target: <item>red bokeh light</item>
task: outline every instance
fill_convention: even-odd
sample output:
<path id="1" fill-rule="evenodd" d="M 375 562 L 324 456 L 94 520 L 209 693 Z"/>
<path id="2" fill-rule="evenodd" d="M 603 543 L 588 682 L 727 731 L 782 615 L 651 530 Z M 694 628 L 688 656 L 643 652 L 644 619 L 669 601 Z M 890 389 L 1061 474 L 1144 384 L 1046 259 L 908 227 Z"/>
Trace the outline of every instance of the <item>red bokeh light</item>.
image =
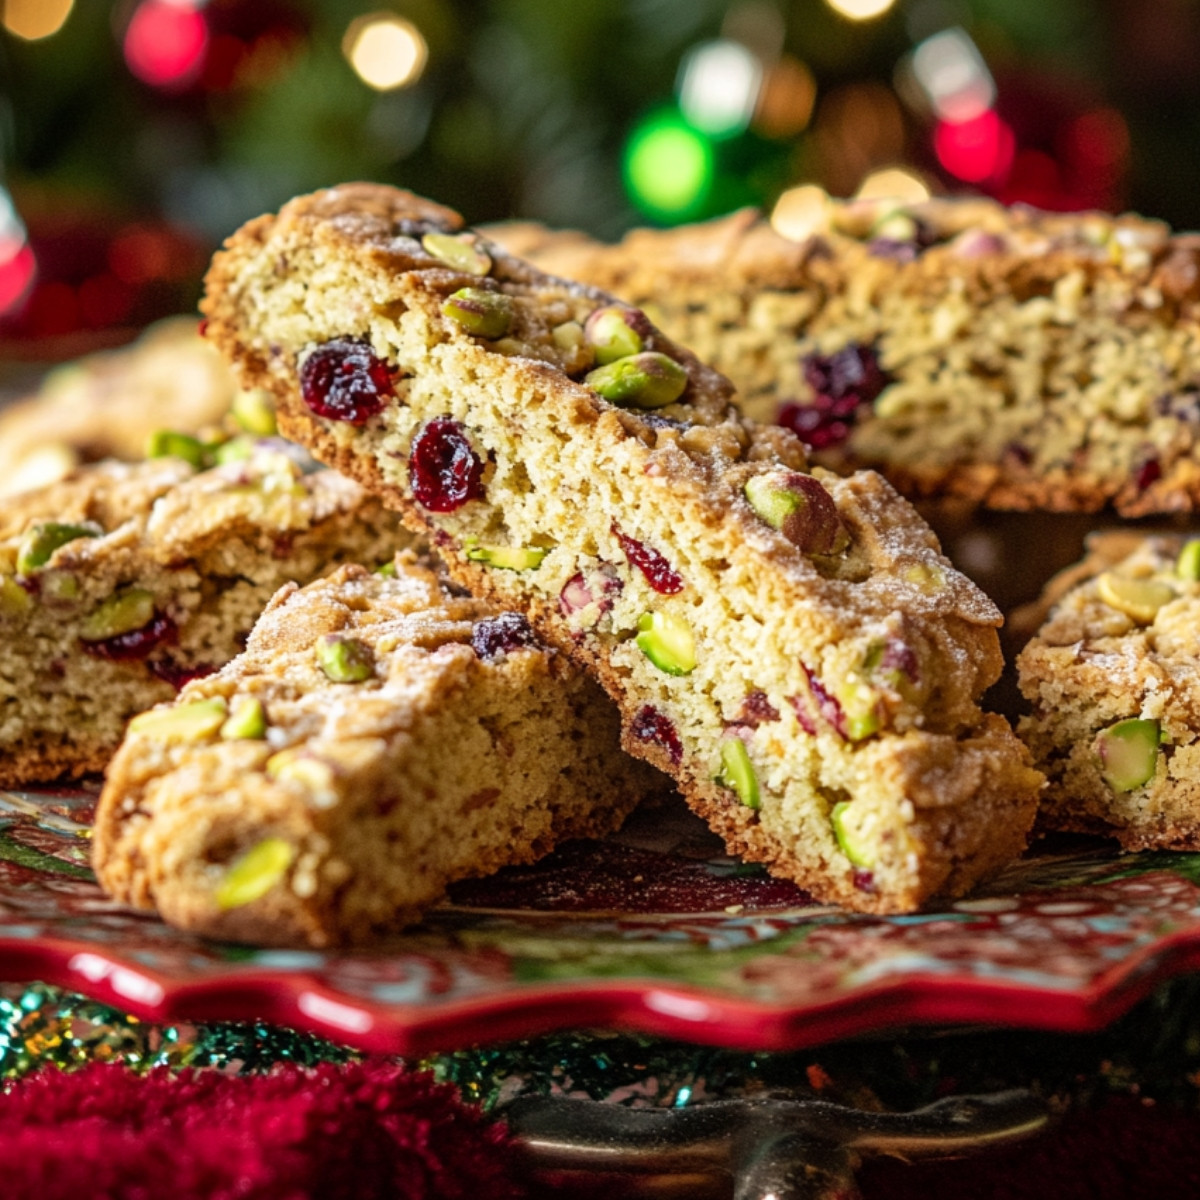
<path id="1" fill-rule="evenodd" d="M 32 250 L 27 243 L 22 243 L 18 247 L 6 249 L 0 245 L 0 313 L 6 313 L 16 308 L 25 296 L 36 274 L 36 261 Z"/>
<path id="2" fill-rule="evenodd" d="M 160 87 L 181 87 L 193 82 L 202 68 L 208 44 L 208 30 L 203 14 L 185 0 L 143 0 L 135 12 L 126 30 L 124 41 L 124 55 L 130 70 L 145 83 Z"/>
<path id="3" fill-rule="evenodd" d="M 965 182 L 980 183 L 1002 179 L 1011 167 L 1016 147 L 1013 131 L 993 110 L 988 110 L 970 120 L 961 122 L 939 122 L 934 131 L 934 148 L 939 161 L 946 171 Z"/>

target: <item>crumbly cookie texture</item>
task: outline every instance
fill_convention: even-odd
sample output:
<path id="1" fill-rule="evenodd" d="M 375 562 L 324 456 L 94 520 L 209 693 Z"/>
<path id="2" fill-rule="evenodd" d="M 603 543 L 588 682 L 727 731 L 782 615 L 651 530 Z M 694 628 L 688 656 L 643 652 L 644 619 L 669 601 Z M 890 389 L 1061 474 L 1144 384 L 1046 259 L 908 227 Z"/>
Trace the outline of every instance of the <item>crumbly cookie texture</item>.
<path id="1" fill-rule="evenodd" d="M 1020 732 L 1050 780 L 1038 822 L 1050 828 L 1100 833 L 1116 837 L 1126 849 L 1165 848 L 1200 849 L 1200 676 L 1196 635 L 1200 625 L 1200 541 L 1171 537 L 1144 537 L 1133 552 L 1114 562 L 1112 552 L 1121 543 L 1113 538 L 1096 546 L 1082 568 L 1064 574 L 1075 584 L 1061 595 L 1048 620 L 1018 658 L 1020 685 L 1034 712 L 1021 723 Z M 1049 589 L 1061 594 L 1062 585 L 1054 581 Z"/>
<path id="2" fill-rule="evenodd" d="M 161 429 L 192 435 L 217 430 L 239 399 L 238 390 L 221 356 L 198 335 L 196 319 L 174 318 L 154 325 L 130 346 L 94 354 L 53 369 L 35 394 L 0 411 L 0 495 L 9 495 L 53 483 L 81 464 L 111 458 L 135 462 L 145 457 L 150 438 Z"/>
<path id="3" fill-rule="evenodd" d="M 1196 509 L 1200 500 L 1200 239 L 1133 215 L 1051 214 L 979 200 L 933 200 L 900 208 L 893 202 L 829 202 L 818 227 L 800 242 L 784 238 L 754 211 L 671 231 L 637 230 L 614 247 L 521 225 L 493 227 L 491 236 L 522 248 L 538 267 L 604 288 L 652 313 L 663 327 L 736 382 L 748 413 L 762 420 L 782 419 L 812 446 L 817 461 L 843 472 L 858 465 L 877 468 L 910 498 L 954 494 L 998 508 L 1092 512 L 1110 504 L 1127 516 Z"/>
<path id="4" fill-rule="evenodd" d="M 1022 848 L 1040 779 L 1005 721 L 981 712 L 977 700 L 1001 670 L 993 604 L 950 566 L 913 510 L 877 475 L 808 474 L 800 441 L 782 428 L 753 425 L 737 413 L 727 381 L 605 294 L 544 275 L 461 229 L 458 215 L 404 192 L 372 185 L 349 185 L 297 200 L 241 229 L 215 259 L 207 281 L 207 330 L 250 384 L 275 392 L 283 431 L 402 510 L 412 527 L 430 532 L 452 575 L 476 593 L 526 613 L 542 635 L 596 676 L 622 709 L 625 747 L 674 775 L 693 808 L 737 851 L 798 882 L 822 899 L 873 912 L 912 909 L 934 893 L 959 894 Z"/>
<path id="5" fill-rule="evenodd" d="M 279 587 L 291 580 L 308 582 L 346 561 L 382 562 L 413 538 L 363 488 L 327 470 L 304 476 L 288 454 L 267 445 L 244 460 L 201 473 L 171 457 L 139 464 L 101 463 L 80 468 L 67 479 L 0 503 L 0 787 L 102 770 L 132 715 L 172 697 L 185 679 L 221 666 L 236 654 L 262 608 Z"/>
<path id="6" fill-rule="evenodd" d="M 536 639 L 525 618 L 483 602 L 450 595 L 431 572 L 398 556 L 393 578 L 350 565 L 302 589 L 290 584 L 276 595 L 253 630 L 245 651 L 217 674 L 187 686 L 176 702 L 135 718 L 109 770 L 96 817 L 94 859 L 100 881 L 118 900 L 155 909 L 170 923 L 199 933 L 258 944 L 315 946 L 364 941 L 417 920 L 452 881 L 535 860 L 565 838 L 603 835 L 616 828 L 640 798 L 666 783 L 659 773 L 619 751 L 620 717 L 598 687 Z"/>

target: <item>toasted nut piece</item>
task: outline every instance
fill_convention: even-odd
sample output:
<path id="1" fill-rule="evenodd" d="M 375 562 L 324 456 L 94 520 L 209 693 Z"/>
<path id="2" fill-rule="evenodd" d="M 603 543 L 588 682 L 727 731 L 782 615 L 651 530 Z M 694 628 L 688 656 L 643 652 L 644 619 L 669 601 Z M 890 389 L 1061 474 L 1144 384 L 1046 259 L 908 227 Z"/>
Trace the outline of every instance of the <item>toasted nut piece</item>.
<path id="1" fill-rule="evenodd" d="M 1185 543 L 1179 554 L 1176 565 L 1176 573 L 1182 579 L 1190 581 L 1200 581 L 1200 539 L 1193 539 Z"/>
<path id="2" fill-rule="evenodd" d="M 80 638 L 84 641 L 101 641 L 140 629 L 152 621 L 156 613 L 154 595 L 145 589 L 128 588 L 109 597 L 86 617 L 80 628 Z"/>
<path id="3" fill-rule="evenodd" d="M 220 727 L 220 736 L 222 740 L 257 740 L 265 737 L 267 729 L 265 710 L 260 700 L 256 697 L 249 697 L 238 701 L 227 720 Z"/>
<path id="4" fill-rule="evenodd" d="M 472 542 L 467 545 L 466 556 L 470 561 L 481 562 L 493 567 L 517 571 L 528 570 L 538 567 L 549 551 L 545 548 L 531 547 L 510 547 L 480 544 Z"/>
<path id="5" fill-rule="evenodd" d="M 722 740 L 720 748 L 722 771 L 718 778 L 724 785 L 733 789 L 744 806 L 753 809 L 761 808 L 760 790 L 755 771 L 746 746 L 740 737 L 731 734 Z"/>
<path id="6" fill-rule="evenodd" d="M 837 844 L 851 864 L 858 867 L 867 868 L 874 866 L 874 858 L 863 835 L 865 831 L 861 819 L 861 806 L 856 807 L 852 802 L 843 801 L 834 805 L 830 815 L 831 823 Z"/>
<path id="7" fill-rule="evenodd" d="M 686 620 L 672 615 L 658 612 L 647 612 L 640 617 L 638 623 L 639 632 L 636 638 L 637 645 L 654 665 L 670 675 L 681 676 L 689 674 L 697 664 L 696 647 L 692 629 Z"/>
<path id="8" fill-rule="evenodd" d="M 865 682 L 849 677 L 836 687 L 835 694 L 844 714 L 844 734 L 848 741 L 859 741 L 877 732 L 881 726 L 878 691 Z"/>
<path id="9" fill-rule="evenodd" d="M 224 910 L 240 907 L 262 897 L 284 879 L 296 855 L 296 850 L 291 844 L 279 838 L 268 838 L 252 847 L 233 862 L 215 892 L 217 906 Z"/>
<path id="10" fill-rule="evenodd" d="M 158 430 L 151 434 L 146 442 L 145 456 L 149 459 L 164 457 L 174 457 L 187 462 L 197 469 L 201 469 L 208 464 L 209 458 L 206 445 L 194 436 L 169 430 Z"/>
<path id="11" fill-rule="evenodd" d="M 1118 722 L 1097 734 L 1093 747 L 1099 762 L 1102 777 L 1116 792 L 1128 792 L 1150 781 L 1155 775 L 1161 738 L 1160 724 L 1157 720 L 1134 718 Z"/>
<path id="12" fill-rule="evenodd" d="M 233 462 L 246 461 L 252 457 L 255 447 L 255 441 L 250 437 L 242 435 L 232 438 L 216 447 L 213 456 L 216 465 L 226 465 Z"/>
<path id="13" fill-rule="evenodd" d="M 227 707 L 224 698 L 216 697 L 170 707 L 156 708 L 132 718 L 128 728 L 130 734 L 147 737 L 157 741 L 178 743 L 197 742 L 215 735 L 221 728 L 227 716 Z"/>
<path id="14" fill-rule="evenodd" d="M 81 591 L 80 581 L 76 575 L 64 570 L 49 569 L 39 575 L 39 592 L 42 599 L 49 604 L 66 604 L 78 599 Z"/>
<path id="15" fill-rule="evenodd" d="M 935 594 L 943 590 L 946 586 L 946 579 L 945 572 L 940 567 L 918 562 L 909 564 L 904 570 L 902 576 L 905 580 L 927 594 Z"/>
<path id="16" fill-rule="evenodd" d="M 456 291 L 443 304 L 442 311 L 470 334 L 490 339 L 496 339 L 504 336 L 510 330 L 513 315 L 511 300 L 504 293 L 469 287 Z"/>
<path id="17" fill-rule="evenodd" d="M 19 575 L 29 575 L 46 564 L 57 550 L 70 542 L 83 538 L 95 538 L 103 535 L 104 529 L 95 522 L 67 523 L 52 522 L 37 522 L 27 531 L 22 539 L 17 553 L 16 568 Z"/>
<path id="18" fill-rule="evenodd" d="M 645 352 L 614 361 L 589 372 L 584 378 L 583 383 L 611 402 L 619 405 L 643 409 L 655 409 L 677 401 L 687 387 L 688 377 L 686 371 L 668 356 L 655 352 Z"/>
<path id="19" fill-rule="evenodd" d="M 337 633 L 324 635 L 317 643 L 315 650 L 318 666 L 330 681 L 340 683 L 360 682 L 373 677 L 375 667 L 373 653 L 368 645 L 354 638 Z"/>
<path id="20" fill-rule="evenodd" d="M 608 305 L 600 308 L 591 313 L 584 326 L 585 337 L 594 349 L 596 361 L 602 365 L 640 353 L 644 348 L 643 331 L 647 326 L 646 318 L 638 311 L 618 305 Z"/>
<path id="21" fill-rule="evenodd" d="M 261 437 L 274 436 L 277 432 L 277 425 L 272 398 L 268 392 L 260 388 L 238 391 L 233 399 L 230 412 L 233 418 L 240 428 L 249 434 Z"/>
<path id="22" fill-rule="evenodd" d="M 470 235 L 458 235 L 435 232 L 428 232 L 422 238 L 422 247 L 432 256 L 447 265 L 466 274 L 485 276 L 489 274 L 493 263 L 490 256 L 476 245 Z"/>
<path id="23" fill-rule="evenodd" d="M 29 593 L 9 576 L 0 577 L 0 617 L 18 617 L 24 615 L 32 606 L 33 600 Z"/>
<path id="24" fill-rule="evenodd" d="M 1173 587 L 1165 581 L 1147 578 L 1137 579 L 1106 572 L 1097 577 L 1097 595 L 1102 602 L 1123 613 L 1139 624 L 1152 623 L 1159 609 L 1177 597 Z"/>
<path id="25" fill-rule="evenodd" d="M 805 553 L 827 555 L 841 552 L 849 545 L 850 539 L 833 499 L 821 483 L 811 476 L 796 472 L 772 471 L 753 476 L 744 486 L 744 495 L 756 514 Z"/>

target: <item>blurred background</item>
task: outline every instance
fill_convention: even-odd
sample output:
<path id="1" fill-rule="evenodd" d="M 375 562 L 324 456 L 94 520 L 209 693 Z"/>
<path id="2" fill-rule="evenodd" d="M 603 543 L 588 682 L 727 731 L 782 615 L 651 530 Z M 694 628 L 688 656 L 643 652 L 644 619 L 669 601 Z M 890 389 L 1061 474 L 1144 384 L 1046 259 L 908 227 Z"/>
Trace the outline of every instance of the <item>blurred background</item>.
<path id="1" fill-rule="evenodd" d="M 613 238 L 637 223 L 672 225 L 754 204 L 776 213 L 781 227 L 822 189 L 837 195 L 975 191 L 1053 209 L 1137 209 L 1184 227 L 1200 226 L 1200 2 L 1180 0 L 0 0 L 0 358 L 49 360 L 124 340 L 158 316 L 193 311 L 207 258 L 238 223 L 303 191 L 357 177 L 397 183 L 459 208 L 472 222 L 521 217 Z"/>

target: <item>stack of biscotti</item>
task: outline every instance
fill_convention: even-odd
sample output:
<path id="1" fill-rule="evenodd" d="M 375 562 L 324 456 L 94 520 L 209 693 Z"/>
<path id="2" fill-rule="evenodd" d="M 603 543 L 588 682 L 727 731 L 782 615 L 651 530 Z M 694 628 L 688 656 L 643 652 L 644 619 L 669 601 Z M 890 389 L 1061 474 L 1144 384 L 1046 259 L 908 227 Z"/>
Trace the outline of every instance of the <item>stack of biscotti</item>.
<path id="1" fill-rule="evenodd" d="M 619 716 L 597 687 L 537 640 L 523 616 L 451 594 L 428 569 L 399 556 L 388 575 L 349 565 L 306 587 L 286 586 L 271 600 L 242 653 L 217 674 L 187 685 L 176 702 L 135 717 L 109 770 L 96 817 L 94 859 L 100 880 L 113 895 L 189 931 L 263 945 L 323 945 L 364 941 L 417 920 L 452 881 L 535 860 L 564 838 L 608 834 L 663 777 L 619 752 Z"/>
<path id="2" fill-rule="evenodd" d="M 1135 216 L 1052 214 L 972 200 L 935 200 L 903 206 L 891 201 L 829 202 L 800 241 L 789 240 L 753 211 L 670 231 L 637 230 L 614 247 L 524 226 L 494 227 L 492 236 L 525 248 L 535 265 L 600 287 L 653 312 L 664 328 L 734 380 L 751 415 L 788 424 L 812 447 L 817 461 L 840 471 L 874 466 L 909 497 L 959 497 L 996 508 L 1091 512 L 1112 505 L 1125 516 L 1196 509 L 1200 499 L 1200 239 Z"/>
<path id="3" fill-rule="evenodd" d="M 150 327 L 137 341 L 127 347 L 100 352 L 60 366 L 49 372 L 36 393 L 0 411 L 0 497 L 54 482 L 79 465 L 109 458 L 131 461 L 143 459 L 156 434 L 166 431 L 190 436 L 218 432 L 230 412 L 252 412 L 250 433 L 270 434 L 270 412 L 260 413 L 252 397 L 241 395 L 220 356 L 199 336 L 195 319 L 174 318 Z"/>
<path id="4" fill-rule="evenodd" d="M 978 706 L 1001 667 L 995 607 L 942 557 L 928 528 L 879 476 L 808 473 L 802 443 L 785 429 L 749 424 L 732 404 L 730 384 L 631 310 L 595 290 L 547 276 L 462 230 L 458 215 L 407 193 L 373 185 L 350 185 L 298 199 L 233 235 L 207 278 L 207 333 L 233 362 L 243 384 L 274 393 L 283 432 L 397 508 L 412 528 L 429 533 L 452 576 L 479 595 L 526 614 L 539 634 L 597 677 L 622 709 L 625 747 L 674 775 L 691 805 L 738 851 L 828 900 L 866 911 L 910 910 L 934 895 L 958 895 L 1022 849 L 1042 779 L 1006 723 Z"/>
<path id="5" fill-rule="evenodd" d="M 324 469 L 305 475 L 284 443 L 268 441 L 247 449 L 248 457 L 203 472 L 172 456 L 136 464 L 102 463 L 85 466 L 58 483 L 8 499 L 0 509 L 0 787 L 103 770 L 130 716 L 172 697 L 185 679 L 218 668 L 234 656 L 269 598 L 287 581 L 309 582 L 344 562 L 380 563 L 414 540 L 385 508 L 358 485 Z"/>
<path id="6" fill-rule="evenodd" d="M 1039 821 L 1050 828 L 1114 835 L 1127 848 L 1200 848 L 1200 590 L 1200 541 L 1125 533 L 1102 542 L 1082 564 L 1048 586 L 1054 608 L 1018 659 L 1020 686 L 1032 709 L 1019 728 L 1049 780 Z"/>

